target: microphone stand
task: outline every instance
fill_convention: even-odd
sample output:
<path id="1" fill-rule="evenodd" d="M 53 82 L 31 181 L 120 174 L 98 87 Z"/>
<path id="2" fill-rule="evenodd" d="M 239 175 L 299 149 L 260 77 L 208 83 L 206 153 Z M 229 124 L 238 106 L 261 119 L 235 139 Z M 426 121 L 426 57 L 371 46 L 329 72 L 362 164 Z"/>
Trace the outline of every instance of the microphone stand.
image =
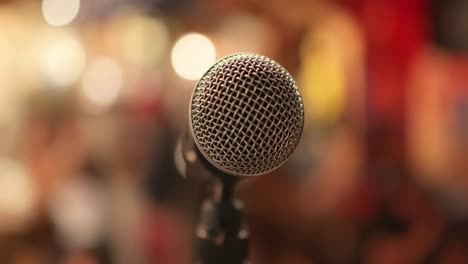
<path id="1" fill-rule="evenodd" d="M 213 185 L 214 193 L 202 201 L 200 210 L 199 221 L 196 227 L 196 238 L 199 254 L 199 260 L 196 264 L 240 264 L 247 263 L 248 251 L 248 233 L 245 225 L 242 202 L 235 199 L 234 194 L 235 187 L 238 180 L 231 177 L 225 177 L 221 176 L 219 180 L 215 180 Z"/>
<path id="2" fill-rule="evenodd" d="M 241 178 L 225 174 L 214 169 L 207 161 L 203 159 L 190 139 L 186 134 L 186 139 L 182 141 L 179 149 L 185 161 L 184 169 L 187 180 L 192 181 L 193 185 L 200 189 L 199 208 L 195 220 L 195 244 L 196 248 L 194 264 L 246 264 L 248 256 L 248 233 L 245 222 L 242 201 L 235 199 L 235 188 L 237 183 Z"/>

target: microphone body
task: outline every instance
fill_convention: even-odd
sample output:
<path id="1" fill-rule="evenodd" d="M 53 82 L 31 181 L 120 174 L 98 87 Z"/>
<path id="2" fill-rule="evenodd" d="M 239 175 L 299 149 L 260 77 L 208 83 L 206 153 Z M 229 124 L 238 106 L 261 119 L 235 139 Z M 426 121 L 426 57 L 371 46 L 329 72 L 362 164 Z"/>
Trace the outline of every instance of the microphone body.
<path id="1" fill-rule="evenodd" d="M 177 146 L 175 159 L 180 172 L 189 180 L 193 180 L 202 186 L 201 196 L 195 229 L 198 251 L 196 263 L 205 264 L 244 264 L 248 256 L 248 233 L 242 210 L 243 204 L 233 196 L 237 180 L 248 177 L 267 174 L 284 164 L 295 149 L 301 137 L 304 124 L 304 115 L 303 102 L 297 86 L 288 72 L 276 62 L 261 55 L 245 53 L 228 56 L 220 60 L 207 71 L 197 84 L 192 95 L 189 110 L 189 127 Z"/>

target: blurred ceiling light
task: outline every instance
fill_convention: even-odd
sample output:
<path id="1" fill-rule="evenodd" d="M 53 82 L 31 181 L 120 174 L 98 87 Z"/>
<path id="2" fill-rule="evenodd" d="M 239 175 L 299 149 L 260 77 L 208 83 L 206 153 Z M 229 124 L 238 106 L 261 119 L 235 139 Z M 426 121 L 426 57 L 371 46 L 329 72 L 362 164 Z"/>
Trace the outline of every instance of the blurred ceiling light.
<path id="1" fill-rule="evenodd" d="M 161 61 L 165 55 L 169 42 L 169 31 L 164 22 L 155 18 L 141 15 L 136 15 L 123 22 L 123 33 L 121 33 L 123 54 L 127 60 L 136 65 L 148 66 Z"/>
<path id="2" fill-rule="evenodd" d="M 40 52 L 40 63 L 41 71 L 49 82 L 53 85 L 53 88 L 65 88 L 71 86 L 80 77 L 86 62 L 86 54 L 81 42 L 77 35 L 70 31 L 60 30 L 53 30 L 44 34 L 43 42 L 39 52 Z"/>
<path id="3" fill-rule="evenodd" d="M 216 57 L 214 45 L 210 39 L 198 33 L 190 33 L 183 36 L 179 39 L 177 41 L 173 48 L 171 56 L 173 68 L 180 77 L 190 80 L 195 80 L 201 77 L 204 73 L 215 61 Z"/>
<path id="4" fill-rule="evenodd" d="M 80 8 L 80 0 L 43 0 L 42 5 L 42 13 L 46 21 L 49 25 L 56 26 L 62 26 L 66 25 L 70 23 L 75 19 L 79 12 Z"/>
<path id="5" fill-rule="evenodd" d="M 35 202 L 35 187 L 30 177 L 27 173 L 25 168 L 18 162 L 11 160 L 2 158 L 0 161 L 0 214 L 4 219 L 5 216 L 12 217 L 18 220 L 17 218 L 23 219 L 30 214 Z"/>
<path id="6" fill-rule="evenodd" d="M 82 91 L 88 104 L 88 110 L 99 111 L 104 110 L 116 102 L 120 94 L 123 84 L 123 73 L 120 65 L 113 59 L 109 57 L 98 57 L 91 62 L 83 77 Z"/>

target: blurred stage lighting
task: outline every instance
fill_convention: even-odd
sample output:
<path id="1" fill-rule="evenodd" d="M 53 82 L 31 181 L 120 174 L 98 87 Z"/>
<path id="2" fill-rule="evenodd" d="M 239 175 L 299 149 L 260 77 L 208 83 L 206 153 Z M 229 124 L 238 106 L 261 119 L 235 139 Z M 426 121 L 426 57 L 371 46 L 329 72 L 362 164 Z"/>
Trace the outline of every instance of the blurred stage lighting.
<path id="1" fill-rule="evenodd" d="M 94 112 L 98 112 L 106 109 L 117 101 L 123 86 L 123 72 L 118 62 L 109 57 L 98 57 L 91 62 L 83 77 L 82 88 L 82 92 L 87 102 L 87 110 Z"/>
<path id="2" fill-rule="evenodd" d="M 0 58 L 2 58 L 2 60 L 0 60 L 0 83 L 2 84 L 0 87 L 5 87 L 3 84 L 8 82 L 12 73 L 13 69 L 12 68 L 12 62 L 14 62 L 14 54 L 12 54 L 12 43 L 10 42 L 12 38 L 10 32 L 3 32 L 3 34 L 0 34 Z M 2 92 L 6 89 L 0 89 L 1 93 Z"/>
<path id="3" fill-rule="evenodd" d="M 166 25 L 163 21 L 152 17 L 140 15 L 135 15 L 124 21 L 123 28 L 123 33 L 121 33 L 124 57 L 130 62 L 135 65 L 148 66 L 161 62 L 164 57 L 169 45 L 169 31 Z"/>
<path id="4" fill-rule="evenodd" d="M 86 59 L 85 51 L 79 38 L 73 32 L 62 30 L 53 30 L 44 36 L 40 52 L 41 52 L 40 63 L 41 71 L 53 88 L 65 88 L 70 86 L 77 81 L 81 74 L 85 65 Z"/>
<path id="5" fill-rule="evenodd" d="M 104 212 L 103 197 L 99 186 L 79 178 L 74 178 L 64 182 L 59 189 L 52 194 L 52 199 L 50 199 L 49 210 L 52 220 L 56 226 L 58 232 L 58 236 L 63 244 L 68 249 L 77 249 L 90 248 L 96 245 L 99 241 L 101 237 L 104 220 L 103 216 Z"/>
<path id="6" fill-rule="evenodd" d="M 42 5 L 42 13 L 46 21 L 49 25 L 56 26 L 62 26 L 66 25 L 70 23 L 75 19 L 79 12 L 80 8 L 80 0 L 43 0 Z"/>
<path id="7" fill-rule="evenodd" d="M 2 218 L 11 217 L 17 220 L 23 219 L 29 215 L 34 207 L 35 199 L 35 186 L 25 168 L 19 163 L 13 160 L 7 159 L 0 159 L 0 214 Z"/>
<path id="8" fill-rule="evenodd" d="M 193 80 L 198 80 L 210 66 L 214 64 L 216 58 L 215 47 L 211 40 L 205 36 L 197 33 L 190 33 L 183 36 L 179 39 L 177 41 L 173 48 L 171 56 L 173 68 L 178 75 L 184 79 Z"/>
<path id="9" fill-rule="evenodd" d="M 343 115 L 349 115 L 361 106 L 354 106 L 361 101 L 362 93 L 362 83 L 364 78 L 363 65 L 364 52 L 363 37 L 358 25 L 352 16 L 345 11 L 335 11 L 333 16 L 321 22 L 321 26 L 303 36 L 300 52 L 302 60 L 302 66 L 298 78 L 302 88 L 304 103 L 308 105 L 306 114 L 312 120 L 328 126 L 342 121 Z"/>

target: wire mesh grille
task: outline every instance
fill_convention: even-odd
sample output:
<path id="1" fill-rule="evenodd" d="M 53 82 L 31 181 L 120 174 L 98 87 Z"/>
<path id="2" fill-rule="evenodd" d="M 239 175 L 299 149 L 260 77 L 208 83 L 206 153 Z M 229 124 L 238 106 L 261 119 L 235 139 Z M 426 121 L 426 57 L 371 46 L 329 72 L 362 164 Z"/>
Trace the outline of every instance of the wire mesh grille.
<path id="1" fill-rule="evenodd" d="M 301 136 L 304 122 L 304 114 L 302 98 L 294 81 L 284 68 L 274 61 L 261 55 L 251 54 L 236 54 L 225 58 L 216 63 L 201 79 L 197 85 L 193 94 L 190 108 L 191 129 L 195 142 L 203 156 L 213 165 L 224 172 L 235 175 L 248 176 L 264 174 L 278 167 L 286 161 L 292 153 L 297 145 Z"/>

